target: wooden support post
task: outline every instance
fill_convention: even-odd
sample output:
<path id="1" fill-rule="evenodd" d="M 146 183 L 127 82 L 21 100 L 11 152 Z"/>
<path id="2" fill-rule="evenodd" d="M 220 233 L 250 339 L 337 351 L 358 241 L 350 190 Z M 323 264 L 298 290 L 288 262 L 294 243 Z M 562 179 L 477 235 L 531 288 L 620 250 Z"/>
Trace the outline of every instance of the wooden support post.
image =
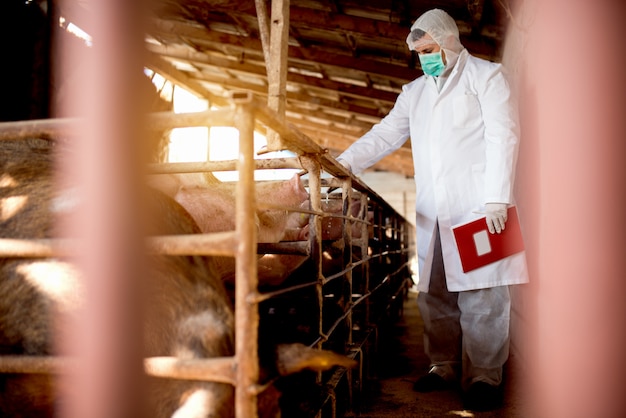
<path id="1" fill-rule="evenodd" d="M 270 71 L 270 54 L 269 50 L 270 40 L 270 30 L 269 19 L 265 0 L 255 0 L 255 4 L 257 15 L 260 35 L 267 73 L 271 72 Z"/>
<path id="2" fill-rule="evenodd" d="M 289 14 L 289 0 L 274 0 L 272 3 L 271 13 L 270 36 L 269 61 L 266 65 L 268 72 L 268 107 L 279 115 L 279 120 L 284 121 L 285 117 L 286 101 L 286 87 L 288 56 Z M 267 138 L 267 147 L 268 151 L 275 151 L 284 149 L 279 135 L 272 131 L 268 131 Z"/>

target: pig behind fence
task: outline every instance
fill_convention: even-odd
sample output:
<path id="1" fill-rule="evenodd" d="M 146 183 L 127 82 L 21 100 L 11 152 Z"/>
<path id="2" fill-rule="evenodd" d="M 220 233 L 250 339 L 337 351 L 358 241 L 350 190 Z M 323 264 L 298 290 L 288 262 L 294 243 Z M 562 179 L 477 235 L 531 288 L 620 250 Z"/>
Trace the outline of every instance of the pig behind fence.
<path id="1" fill-rule="evenodd" d="M 149 273 L 143 279 L 148 298 L 144 318 L 144 343 L 146 356 L 174 356 L 182 358 L 204 358 L 233 355 L 234 327 L 233 310 L 220 277 L 213 267 L 211 257 L 158 255 L 151 258 Z M 61 259 L 17 259 L 0 259 L 0 354 L 25 355 L 54 355 L 54 339 L 58 338 L 84 302 L 80 277 L 70 264 Z M 24 142 L 3 141 L 0 145 L 0 198 L 1 208 L 0 238 L 47 238 L 52 236 L 53 226 L 52 211 L 69 214 L 81 205 L 78 200 L 67 206 L 68 198 L 59 200 L 52 187 L 52 155 L 45 141 L 36 142 L 34 147 Z M 146 385 L 151 417 L 233 417 L 233 386 L 218 383 L 151 378 Z M 53 416 L 55 403 L 62 402 L 62 394 L 55 393 L 54 376 L 40 374 L 0 374 L 0 416 L 23 417 L 40 417 Z M 294 344 L 277 349 L 272 369 L 281 374 L 292 373 L 303 369 L 324 370 L 335 365 L 354 367 L 354 362 L 344 357 Z M 150 234 L 161 235 L 198 233 L 200 229 L 186 210 L 171 198 L 156 190 L 148 194 L 153 214 Z M 278 393 L 267 389 L 260 398 L 260 416 L 274 416 L 277 412 Z"/>
<path id="2" fill-rule="evenodd" d="M 236 201 L 235 184 L 231 182 L 221 182 L 211 173 L 193 173 L 158 175 L 150 177 L 149 184 L 172 197 L 190 213 L 204 233 L 231 231 L 235 229 L 235 217 Z M 302 217 L 301 213 L 290 211 L 309 207 L 308 194 L 299 176 L 295 174 L 290 180 L 258 182 L 256 186 L 256 199 L 258 206 L 254 219 L 258 229 L 258 242 L 275 243 L 281 241 L 305 240 L 302 226 L 291 221 L 295 217 Z M 259 280 L 262 285 L 279 285 L 294 270 L 304 262 L 307 257 L 281 254 L 267 254 L 259 257 L 258 264 Z M 234 284 L 235 263 L 232 257 L 219 257 L 216 261 L 220 275 L 230 287 Z"/>
<path id="3" fill-rule="evenodd" d="M 235 184 L 231 182 L 221 182 L 211 173 L 199 173 L 168 174 L 152 176 L 150 181 L 151 185 L 172 197 L 186 209 L 196 221 L 202 232 L 219 232 L 235 230 L 235 219 L 234 214 L 236 198 Z M 295 174 L 290 180 L 259 182 L 256 186 L 256 200 L 259 207 L 255 214 L 255 220 L 258 230 L 258 242 L 273 243 L 283 240 L 286 236 L 291 237 L 298 235 L 298 231 L 290 231 L 291 226 L 289 222 L 289 209 L 298 209 L 304 202 L 308 202 L 309 196 L 300 179 L 300 175 Z"/>
<path id="4" fill-rule="evenodd" d="M 150 268 L 145 285 L 149 301 L 146 305 L 144 335 L 146 356 L 175 356 L 189 358 L 201 358 L 233 355 L 233 312 L 220 279 L 211 268 L 210 259 L 188 256 L 154 256 L 150 261 Z M 62 334 L 84 301 L 80 277 L 69 263 L 61 259 L 2 259 L 0 264 L 0 350 L 5 354 L 50 355 L 54 353 L 54 339 Z M 45 146 L 33 149 L 22 144 L 3 144 L 2 167 L 2 207 L 4 215 L 0 232 L 3 238 L 50 238 L 53 230 L 53 211 L 63 216 L 65 211 L 72 212 L 81 203 L 70 204 L 67 197 L 53 192 L 51 178 L 52 157 Z M 223 384 L 157 379 L 151 379 L 148 389 L 152 403 L 153 416 L 169 416 L 179 407 L 183 396 L 194 391 L 205 394 L 204 405 L 215 414 L 206 416 L 232 416 L 232 386 Z M 0 375 L 4 388 L 0 400 L 0 416 L 51 416 L 53 412 L 53 381 L 49 375 Z M 154 213 L 151 233 L 161 235 L 198 233 L 199 229 L 191 217 L 178 203 L 156 191 L 149 195 L 149 205 Z"/>

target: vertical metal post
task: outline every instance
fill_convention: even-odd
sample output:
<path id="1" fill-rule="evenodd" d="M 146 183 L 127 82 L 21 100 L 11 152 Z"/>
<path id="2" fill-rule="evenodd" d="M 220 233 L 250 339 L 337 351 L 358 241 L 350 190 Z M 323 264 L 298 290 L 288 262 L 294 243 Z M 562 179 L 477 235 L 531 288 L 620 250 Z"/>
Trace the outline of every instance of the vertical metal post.
<path id="1" fill-rule="evenodd" d="M 317 215 L 311 215 L 309 224 L 310 226 L 310 235 L 309 237 L 311 249 L 311 257 L 314 262 L 315 273 L 317 278 L 317 283 L 316 290 L 318 298 L 319 314 L 319 320 L 318 331 L 321 336 L 323 333 L 323 287 L 322 260 L 322 239 L 321 216 Z M 302 159 L 302 167 L 309 172 L 309 190 L 311 210 L 316 211 L 321 211 L 321 170 L 319 162 L 312 157 L 304 156 Z M 318 374 L 317 381 L 321 383 L 321 374 Z M 322 349 L 322 340 L 318 344 L 318 348 Z"/>
<path id="2" fill-rule="evenodd" d="M 372 237 L 369 236 L 369 228 L 367 224 L 363 223 L 361 225 L 362 230 L 361 233 L 362 238 L 361 243 L 361 257 L 368 257 L 369 241 Z M 361 284 L 362 288 L 361 293 L 366 294 L 369 290 L 369 270 L 370 262 L 368 261 L 361 266 Z M 366 221 L 368 218 L 368 200 L 366 194 L 362 192 L 361 197 L 362 216 Z M 370 314 L 369 315 L 370 308 L 370 304 L 369 300 L 365 302 L 365 311 L 363 317 L 363 322 L 362 326 L 364 327 L 368 326 Z"/>
<path id="3" fill-rule="evenodd" d="M 65 234 L 80 238 L 80 250 L 76 262 L 85 285 L 85 306 L 67 337 L 60 342 L 61 352 L 77 356 L 78 367 L 72 373 L 61 377 L 61 389 L 69 398 L 59 406 L 61 415 L 66 418 L 142 417 L 142 335 L 139 304 L 140 285 L 143 272 L 143 252 L 141 236 L 139 178 L 139 97 L 133 91 L 142 72 L 141 51 L 143 40 L 141 2 L 118 1 L 88 1 L 89 12 L 85 25 L 94 39 L 93 48 L 73 49 L 66 55 L 57 50 L 59 55 L 84 65 L 79 72 L 71 67 L 73 78 L 64 80 L 71 91 L 65 108 L 55 110 L 59 113 L 86 119 L 70 154 L 65 156 L 59 177 L 61 184 L 73 183 L 80 196 L 80 213 L 63 225 Z M 60 44 L 56 48 L 66 48 L 69 44 Z"/>
<path id="4" fill-rule="evenodd" d="M 525 298 L 517 313 L 523 315 L 518 326 L 530 324 L 529 335 L 518 335 L 528 361 L 522 369 L 527 369 L 531 409 L 527 416 L 565 417 L 578 416 L 626 416 L 624 389 L 626 385 L 626 333 L 625 318 L 626 222 L 624 207 L 626 200 L 626 143 L 625 139 L 626 81 L 622 73 L 626 60 L 623 54 L 614 52 L 624 49 L 623 33 L 626 16 L 626 4 L 622 1 L 603 2 L 601 7 L 591 2 L 570 2 L 565 8 L 560 0 L 534 0 L 519 3 L 524 6 L 515 12 L 513 30 L 518 31 L 516 42 L 508 45 L 517 59 L 510 68 L 519 72 L 522 136 L 520 146 L 517 186 L 520 193 L 518 199 L 531 278 L 528 285 L 515 287 L 516 292 L 524 292 Z M 541 64 L 556 48 L 564 52 L 558 66 L 568 71 L 546 70 Z M 576 51 L 591 49 L 603 60 L 587 60 L 585 65 L 577 65 Z M 585 25 L 586 36 L 572 40 L 566 35 Z"/>
<path id="5" fill-rule="evenodd" d="M 321 211 L 321 171 L 319 162 L 314 157 L 304 156 L 301 159 L 303 168 L 308 172 L 309 178 L 309 185 L 310 209 L 313 211 Z M 322 235 L 321 216 L 312 214 L 309 221 L 310 229 L 309 237 L 311 249 L 311 256 L 315 263 L 315 268 L 317 269 L 318 285 L 319 289 L 320 307 L 322 297 L 321 293 L 322 275 Z M 322 326 L 320 321 L 319 331 L 322 332 Z"/>
<path id="6" fill-rule="evenodd" d="M 353 340 L 352 330 L 353 318 L 352 314 L 353 284 L 353 270 L 349 269 L 346 273 L 344 280 L 348 284 L 346 309 L 351 310 L 346 318 L 346 325 L 348 333 L 346 344 L 351 347 Z M 344 268 L 352 264 L 353 257 L 352 248 L 352 222 L 344 218 L 342 223 L 343 225 L 343 264 Z M 350 177 L 342 178 L 342 198 L 344 211 L 343 216 L 352 216 L 352 182 Z M 352 369 L 347 369 L 348 395 L 348 404 L 352 409 L 353 405 L 353 395 L 352 380 L 353 376 Z"/>
<path id="7" fill-rule="evenodd" d="M 239 133 L 239 156 L 238 160 L 239 180 L 236 187 L 236 229 L 239 239 L 236 257 L 236 266 L 235 313 L 236 333 L 235 337 L 237 372 L 237 384 L 235 390 L 235 418 L 249 418 L 258 416 L 257 396 L 253 386 L 258 383 L 259 375 L 258 346 L 258 331 L 259 319 L 258 304 L 254 302 L 252 296 L 256 293 L 258 284 L 256 252 L 257 242 L 257 229 L 253 220 L 256 206 L 255 197 L 253 146 L 254 123 L 254 116 L 250 107 L 242 104 L 237 106 L 236 123 Z"/>
<path id="8" fill-rule="evenodd" d="M 343 261 L 344 267 L 347 265 L 352 263 L 353 254 L 352 253 L 352 222 L 344 218 L 343 221 L 343 238 L 344 242 L 343 255 L 344 256 Z M 341 205 L 345 208 L 344 216 L 351 216 L 352 212 L 352 184 L 351 180 L 348 176 L 347 178 L 342 179 L 342 200 L 345 204 Z M 353 276 L 352 268 L 347 271 L 345 279 L 347 281 L 349 289 L 347 309 L 351 308 L 352 303 L 353 283 L 352 284 Z M 348 344 L 352 344 L 352 312 L 350 312 L 346 319 L 348 328 Z"/>

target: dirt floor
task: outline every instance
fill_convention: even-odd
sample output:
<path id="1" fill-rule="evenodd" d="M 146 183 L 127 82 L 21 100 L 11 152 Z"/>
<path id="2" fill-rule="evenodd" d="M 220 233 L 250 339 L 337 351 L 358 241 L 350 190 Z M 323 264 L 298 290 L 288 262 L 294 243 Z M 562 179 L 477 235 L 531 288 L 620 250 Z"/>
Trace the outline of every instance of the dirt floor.
<path id="1" fill-rule="evenodd" d="M 501 417 L 512 418 L 525 418 L 520 397 L 514 389 L 515 374 L 513 372 L 515 359 L 510 359 L 505 370 L 505 398 L 503 408 L 487 412 L 475 412 L 463 410 L 462 402 L 460 393 L 452 390 L 440 392 L 420 393 L 413 391 L 412 387 L 417 378 L 428 370 L 428 361 L 423 350 L 423 325 L 417 306 L 417 293 L 411 290 L 403 304 L 404 308 L 402 317 L 379 336 L 380 346 L 376 370 L 379 378 L 369 382 L 360 410 L 351 415 L 363 418 L 383 418 L 460 417 L 495 418 Z"/>

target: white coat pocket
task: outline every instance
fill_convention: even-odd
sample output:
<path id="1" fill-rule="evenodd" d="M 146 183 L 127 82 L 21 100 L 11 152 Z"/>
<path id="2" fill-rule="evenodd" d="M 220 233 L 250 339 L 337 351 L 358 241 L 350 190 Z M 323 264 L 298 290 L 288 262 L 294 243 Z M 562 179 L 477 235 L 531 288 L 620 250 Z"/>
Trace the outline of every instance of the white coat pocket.
<path id="1" fill-rule="evenodd" d="M 470 92 L 468 92 L 463 95 L 453 98 L 453 122 L 455 127 L 463 128 L 464 127 L 474 126 L 482 120 L 480 106 L 477 96 Z"/>

